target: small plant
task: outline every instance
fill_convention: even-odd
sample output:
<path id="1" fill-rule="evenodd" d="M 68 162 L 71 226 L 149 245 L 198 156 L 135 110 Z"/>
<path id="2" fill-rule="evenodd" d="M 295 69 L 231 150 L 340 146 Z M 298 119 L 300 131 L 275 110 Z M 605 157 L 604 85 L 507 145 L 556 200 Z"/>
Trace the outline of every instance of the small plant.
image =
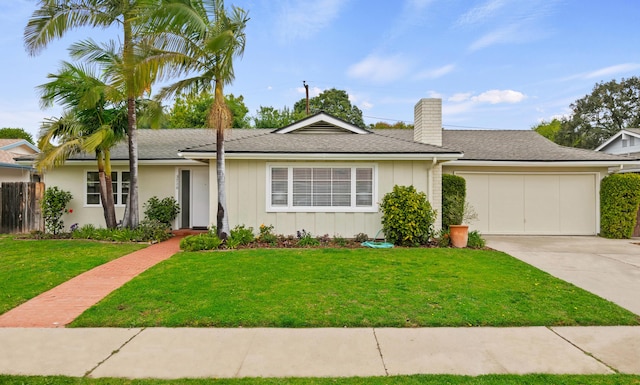
<path id="1" fill-rule="evenodd" d="M 255 239 L 252 227 L 246 227 L 243 225 L 239 225 L 231 229 L 229 238 L 227 240 L 227 245 L 229 245 L 229 241 L 231 240 L 238 245 L 247 245 L 254 241 Z"/>
<path id="2" fill-rule="evenodd" d="M 343 237 L 339 235 L 335 235 L 333 239 L 333 242 L 337 245 L 341 247 L 345 247 L 347 244 L 347 240 Z"/>
<path id="3" fill-rule="evenodd" d="M 155 220 L 165 223 L 170 226 L 180 212 L 180 207 L 177 201 L 172 197 L 166 197 L 161 200 L 157 197 L 153 195 L 144 205 L 145 210 L 144 212 L 146 219 Z"/>
<path id="4" fill-rule="evenodd" d="M 64 213 L 69 212 L 73 212 L 66 209 L 67 204 L 71 201 L 72 197 L 71 192 L 60 190 L 57 186 L 46 188 L 42 203 L 42 214 L 44 219 L 46 231 L 55 235 L 59 234 L 64 227 L 64 223 L 61 218 Z"/>
<path id="5" fill-rule="evenodd" d="M 276 245 L 278 241 L 278 237 L 272 232 L 274 228 L 274 226 L 272 225 L 266 226 L 264 224 L 260 225 L 259 230 L 258 241 L 272 245 Z"/>
<path id="6" fill-rule="evenodd" d="M 203 234 L 193 235 L 187 236 L 181 240 L 180 245 L 180 249 L 186 251 L 192 251 L 213 250 L 218 248 L 222 244 L 222 240 L 215 235 L 207 234 Z"/>
<path id="7" fill-rule="evenodd" d="M 311 233 L 304 230 L 304 229 L 301 231 L 297 231 L 298 245 L 298 246 L 303 247 L 312 247 L 319 246 L 321 242 L 317 239 L 313 237 Z"/>
<path id="8" fill-rule="evenodd" d="M 169 239 L 171 236 L 170 229 L 170 225 L 161 221 L 152 219 L 146 219 L 141 222 L 136 230 L 138 233 L 138 241 L 147 242 L 160 242 Z"/>
<path id="9" fill-rule="evenodd" d="M 94 225 L 90 224 L 88 224 L 78 228 L 74 231 L 72 233 L 72 238 L 77 239 L 92 239 L 94 233 L 96 229 Z"/>
<path id="10" fill-rule="evenodd" d="M 477 230 L 475 230 L 468 233 L 468 240 L 467 247 L 475 249 L 480 249 L 484 248 L 486 244 L 485 240 Z"/>
<path id="11" fill-rule="evenodd" d="M 416 246 L 428 243 L 433 233 L 433 226 L 436 215 L 424 192 L 419 192 L 412 186 L 400 186 L 396 185 L 391 192 L 384 195 L 380 206 L 382 213 L 382 224 L 384 233 L 387 241 L 400 246 Z"/>
<path id="12" fill-rule="evenodd" d="M 364 233 L 360 232 L 362 233 L 359 233 L 354 236 L 354 240 L 359 243 L 365 242 L 369 240 L 368 234 Z"/>
<path id="13" fill-rule="evenodd" d="M 450 233 L 449 229 L 447 229 L 443 227 L 444 228 L 441 228 L 437 236 L 437 243 L 438 247 L 449 247 L 451 242 L 450 239 Z"/>

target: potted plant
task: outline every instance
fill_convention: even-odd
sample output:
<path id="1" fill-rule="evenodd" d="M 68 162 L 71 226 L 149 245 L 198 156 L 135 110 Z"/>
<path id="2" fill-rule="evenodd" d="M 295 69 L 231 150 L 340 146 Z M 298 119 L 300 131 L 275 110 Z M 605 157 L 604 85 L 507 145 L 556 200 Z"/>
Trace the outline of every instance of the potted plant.
<path id="1" fill-rule="evenodd" d="M 477 218 L 477 214 L 471 205 L 467 202 L 459 195 L 451 195 L 446 197 L 445 197 L 447 209 L 443 211 L 443 225 L 448 226 L 451 246 L 459 248 L 463 248 L 467 246 L 468 238 L 468 224 Z"/>

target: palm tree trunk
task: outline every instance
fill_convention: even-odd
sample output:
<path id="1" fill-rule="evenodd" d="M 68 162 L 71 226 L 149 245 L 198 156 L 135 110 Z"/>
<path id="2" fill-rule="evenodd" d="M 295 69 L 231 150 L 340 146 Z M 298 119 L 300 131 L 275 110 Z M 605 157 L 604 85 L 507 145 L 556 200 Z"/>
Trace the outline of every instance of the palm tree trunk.
<path id="1" fill-rule="evenodd" d="M 113 196 L 112 182 L 110 166 L 107 166 L 104 157 L 106 156 L 100 151 L 96 151 L 97 162 L 98 164 L 99 182 L 99 186 L 101 202 L 104 217 L 107 228 L 115 228 L 116 226 L 115 210 Z"/>
<path id="2" fill-rule="evenodd" d="M 217 182 L 218 197 L 217 224 L 218 235 L 220 239 L 226 240 L 230 232 L 227 211 L 226 197 L 225 164 L 224 133 L 226 128 L 230 127 L 231 117 L 231 113 L 224 100 L 223 89 L 222 82 L 216 80 L 214 97 L 214 101 L 209 116 L 209 126 L 216 130 L 216 160 Z"/>
<path id="3" fill-rule="evenodd" d="M 138 189 L 138 162 L 137 131 L 136 133 L 137 124 L 134 76 L 134 68 L 133 33 L 131 20 L 125 17 L 124 26 L 124 40 L 123 61 L 125 65 L 126 86 L 128 95 L 127 102 L 128 130 L 128 147 L 129 161 L 130 181 L 128 198 L 123 223 L 123 227 L 136 228 L 139 224 Z"/>

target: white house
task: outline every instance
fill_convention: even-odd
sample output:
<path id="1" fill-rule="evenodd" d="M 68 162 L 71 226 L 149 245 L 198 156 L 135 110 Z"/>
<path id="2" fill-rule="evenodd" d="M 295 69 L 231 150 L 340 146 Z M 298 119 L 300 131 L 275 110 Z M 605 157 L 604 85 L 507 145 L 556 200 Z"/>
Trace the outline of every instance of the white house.
<path id="1" fill-rule="evenodd" d="M 441 173 L 457 174 L 467 179 L 467 198 L 478 213 L 478 220 L 470 226 L 486 234 L 571 234 L 590 235 L 599 233 L 599 184 L 610 168 L 638 166 L 640 161 L 626 157 L 558 146 L 531 130 L 489 131 L 442 130 L 441 99 L 422 99 L 415 105 L 415 130 L 386 129 L 370 130 L 359 128 L 325 113 L 319 113 L 278 130 L 246 129 L 229 130 L 225 144 L 226 154 L 228 211 L 231 226 L 242 224 L 256 228 L 261 224 L 274 225 L 276 233 L 289 234 L 304 229 L 316 235 L 328 234 L 349 237 L 361 232 L 373 235 L 381 229 L 381 214 L 377 203 L 396 185 L 411 185 L 426 193 L 433 207 L 441 212 Z M 176 198 L 183 210 L 173 228 L 205 227 L 215 222 L 217 202 L 215 134 L 211 130 L 196 129 L 138 130 L 140 206 L 152 196 Z M 99 200 L 96 162 L 89 155 L 71 158 L 64 166 L 47 172 L 44 183 L 71 191 L 74 197 L 70 206 L 74 211 L 63 219 L 68 223 L 104 225 Z M 122 216 L 128 190 L 127 146 L 123 144 L 112 150 L 114 190 L 116 197 L 118 215 Z"/>
<path id="2" fill-rule="evenodd" d="M 594 150 L 604 152 L 609 154 L 624 155 L 634 158 L 640 157 L 640 128 L 628 128 L 620 131 L 607 140 Z M 621 170 L 623 172 L 640 172 L 640 167 L 637 166 Z"/>

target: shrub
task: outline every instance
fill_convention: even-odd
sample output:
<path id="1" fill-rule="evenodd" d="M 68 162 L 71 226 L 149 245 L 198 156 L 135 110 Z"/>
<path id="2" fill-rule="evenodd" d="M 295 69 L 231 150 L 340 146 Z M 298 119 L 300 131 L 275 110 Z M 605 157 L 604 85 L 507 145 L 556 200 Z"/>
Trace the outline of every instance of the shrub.
<path id="1" fill-rule="evenodd" d="M 345 247 L 347 244 L 347 240 L 343 237 L 339 235 L 335 235 L 333 239 L 333 242 L 337 245 L 341 247 Z"/>
<path id="2" fill-rule="evenodd" d="M 633 235 L 633 231 L 636 224 L 638 211 L 640 204 L 640 175 L 634 174 L 614 174 L 604 178 L 601 183 L 600 196 L 601 218 L 601 236 L 609 238 L 629 238 Z"/>
<path id="3" fill-rule="evenodd" d="M 78 228 L 74 231 L 72 233 L 72 238 L 77 239 L 92 239 L 94 233 L 96 229 L 94 225 L 90 224 L 88 224 Z"/>
<path id="4" fill-rule="evenodd" d="M 66 206 L 72 200 L 72 195 L 70 192 L 58 189 L 58 186 L 46 188 L 42 203 L 42 213 L 45 224 L 45 230 L 53 234 L 59 234 L 64 227 L 64 223 L 61 218 L 64 213 L 67 212 Z"/>
<path id="5" fill-rule="evenodd" d="M 215 235 L 204 233 L 206 234 L 191 235 L 186 237 L 181 240 L 180 245 L 180 249 L 186 251 L 191 251 L 212 250 L 217 249 L 222 244 L 222 240 Z"/>
<path id="6" fill-rule="evenodd" d="M 318 246 L 320 245 L 320 241 L 318 239 L 314 238 L 310 232 L 308 232 L 303 229 L 302 231 L 297 231 L 297 235 L 298 241 L 297 245 L 300 247 L 313 247 Z"/>
<path id="7" fill-rule="evenodd" d="M 260 225 L 259 230 L 258 241 L 262 242 L 263 243 L 267 243 L 271 245 L 275 245 L 278 241 L 278 237 L 274 234 L 272 232 L 274 228 L 274 226 L 272 225 L 266 226 L 264 224 Z"/>
<path id="8" fill-rule="evenodd" d="M 450 230 L 447 228 L 442 227 L 439 232 L 437 236 L 437 243 L 438 247 L 449 247 L 451 242 L 450 239 Z"/>
<path id="9" fill-rule="evenodd" d="M 396 185 L 390 193 L 385 194 L 382 200 L 381 209 L 383 213 L 382 220 L 383 230 L 387 241 L 397 245 L 414 246 L 427 243 L 433 234 L 433 226 L 435 218 L 435 212 L 428 201 L 424 192 L 419 192 L 412 186 L 400 186 Z"/>
<path id="10" fill-rule="evenodd" d="M 150 242 L 160 242 L 169 239 L 171 236 L 170 229 L 170 225 L 164 222 L 158 220 L 150 219 L 146 219 L 141 221 L 139 225 L 135 230 L 137 232 L 135 241 Z"/>
<path id="11" fill-rule="evenodd" d="M 227 243 L 229 243 L 229 240 L 233 240 L 233 242 L 237 242 L 237 245 L 247 245 L 254 241 L 255 239 L 252 227 L 246 227 L 243 225 L 239 225 L 231 229 L 229 238 L 227 239 Z"/>
<path id="12" fill-rule="evenodd" d="M 368 234 L 362 232 L 355 235 L 354 238 L 355 241 L 360 243 L 365 242 L 369 240 Z"/>
<path id="13" fill-rule="evenodd" d="M 458 225 L 463 223 L 464 219 L 466 192 L 466 180 L 462 177 L 450 174 L 442 174 L 442 227 L 447 228 L 451 225 Z"/>
<path id="14" fill-rule="evenodd" d="M 159 221 L 170 226 L 180 212 L 180 207 L 177 202 L 173 197 L 166 197 L 161 200 L 157 197 L 153 195 L 144 205 L 144 212 L 146 219 Z"/>
<path id="15" fill-rule="evenodd" d="M 467 247 L 475 249 L 480 249 L 484 248 L 486 244 L 485 240 L 477 230 L 475 230 L 468 233 L 468 240 Z"/>

